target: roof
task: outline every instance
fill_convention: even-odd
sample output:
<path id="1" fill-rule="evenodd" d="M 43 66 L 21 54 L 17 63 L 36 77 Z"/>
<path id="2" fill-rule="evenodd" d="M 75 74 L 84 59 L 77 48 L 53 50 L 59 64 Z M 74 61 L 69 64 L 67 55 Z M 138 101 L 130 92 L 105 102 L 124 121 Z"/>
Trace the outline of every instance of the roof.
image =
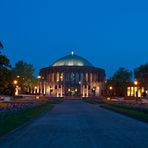
<path id="1" fill-rule="evenodd" d="M 55 61 L 51 66 L 55 67 L 56 66 L 82 66 L 93 67 L 93 65 L 86 59 L 77 55 L 76 55 L 72 52 L 70 55 L 66 56 L 63 57 Z"/>

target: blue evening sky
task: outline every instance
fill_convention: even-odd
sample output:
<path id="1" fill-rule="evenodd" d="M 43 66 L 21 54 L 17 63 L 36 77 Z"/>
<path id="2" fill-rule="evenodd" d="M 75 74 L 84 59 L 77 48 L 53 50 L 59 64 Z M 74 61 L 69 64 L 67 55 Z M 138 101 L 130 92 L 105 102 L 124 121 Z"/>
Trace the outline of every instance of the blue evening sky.
<path id="1" fill-rule="evenodd" d="M 5 54 L 9 57 L 12 65 L 19 60 L 23 60 L 28 63 L 32 64 L 36 70 L 36 76 L 39 71 L 39 69 L 50 65 L 57 59 L 68 54 L 73 50 L 76 54 L 86 58 L 97 67 L 103 67 L 106 71 L 107 77 L 109 77 L 121 66 L 131 70 L 140 65 L 148 62 L 148 0 L 0 0 L 0 40 L 3 44 L 5 48 Z"/>

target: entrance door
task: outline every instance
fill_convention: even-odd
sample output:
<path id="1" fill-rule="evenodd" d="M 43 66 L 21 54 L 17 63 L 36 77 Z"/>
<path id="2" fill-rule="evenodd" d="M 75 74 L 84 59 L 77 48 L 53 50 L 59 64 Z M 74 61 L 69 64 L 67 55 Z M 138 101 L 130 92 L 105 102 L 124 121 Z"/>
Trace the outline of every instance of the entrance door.
<path id="1" fill-rule="evenodd" d="M 75 88 L 71 87 L 73 88 L 68 88 L 66 92 L 66 95 L 69 96 L 79 96 L 80 94 L 80 89 L 79 88 Z"/>

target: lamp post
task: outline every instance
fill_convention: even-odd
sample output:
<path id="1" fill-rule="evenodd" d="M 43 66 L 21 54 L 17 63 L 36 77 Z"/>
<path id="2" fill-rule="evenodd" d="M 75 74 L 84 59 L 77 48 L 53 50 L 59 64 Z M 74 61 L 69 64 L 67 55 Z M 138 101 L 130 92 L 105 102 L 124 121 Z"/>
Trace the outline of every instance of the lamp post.
<path id="1" fill-rule="evenodd" d="M 37 86 L 35 86 L 34 89 L 34 94 L 38 93 L 37 92 Z"/>
<path id="2" fill-rule="evenodd" d="M 18 96 L 18 84 L 17 86 L 18 82 L 17 80 L 14 80 L 13 83 L 15 87 L 15 96 Z"/>
<path id="3" fill-rule="evenodd" d="M 136 87 L 136 99 L 138 96 L 138 81 L 136 80 L 135 79 L 134 84 Z"/>
<path id="4" fill-rule="evenodd" d="M 138 85 L 138 81 L 136 80 L 135 79 L 134 84 L 137 86 Z"/>
<path id="5" fill-rule="evenodd" d="M 111 86 L 109 86 L 109 88 L 110 98 L 113 94 L 113 87 Z"/>
<path id="6" fill-rule="evenodd" d="M 135 80 L 134 83 L 136 90 L 136 104 L 138 101 L 138 84 L 139 84 L 137 80 Z"/>
<path id="7" fill-rule="evenodd" d="M 93 86 L 92 93 L 93 91 L 93 96 L 95 96 L 96 92 L 96 88 L 94 87 Z"/>
<path id="8" fill-rule="evenodd" d="M 36 78 L 38 78 L 38 93 L 39 95 L 41 91 L 40 82 L 41 76 L 40 75 Z"/>
<path id="9" fill-rule="evenodd" d="M 80 96 L 84 95 L 83 94 L 83 92 L 82 81 L 79 81 L 80 91 Z"/>

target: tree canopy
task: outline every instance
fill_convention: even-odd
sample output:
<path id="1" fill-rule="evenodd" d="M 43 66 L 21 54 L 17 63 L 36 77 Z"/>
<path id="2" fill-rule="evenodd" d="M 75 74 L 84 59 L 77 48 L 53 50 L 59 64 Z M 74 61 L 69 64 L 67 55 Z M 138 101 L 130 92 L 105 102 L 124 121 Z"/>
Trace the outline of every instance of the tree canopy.
<path id="1" fill-rule="evenodd" d="M 148 73 L 148 62 L 147 64 L 141 65 L 134 70 L 134 74 L 136 79 L 142 82 L 143 75 L 147 73 Z"/>
<path id="2" fill-rule="evenodd" d="M 17 84 L 21 87 L 22 93 L 26 93 L 28 88 L 32 87 L 35 82 L 35 79 L 33 75 L 34 73 L 34 69 L 32 65 L 30 64 L 24 63 L 26 62 L 19 60 L 21 61 L 18 61 L 15 65 L 15 66 L 12 71 L 13 77 L 15 79 L 17 79 L 19 84 Z"/>
<path id="3" fill-rule="evenodd" d="M 1 51 L 0 52 L 0 94 L 11 94 L 11 89 L 10 91 L 11 85 L 11 67 L 9 59 L 8 60 L 7 56 L 3 55 Z M 0 48 L 2 49 L 3 47 L 2 43 L 0 41 Z"/>
<path id="4" fill-rule="evenodd" d="M 126 89 L 128 82 L 132 81 L 131 80 L 131 72 L 122 67 L 118 69 L 114 74 L 109 81 L 109 84 L 112 85 L 117 96 L 124 96 L 126 91 Z"/>
<path id="5" fill-rule="evenodd" d="M 0 40 L 0 49 L 4 48 L 3 47 L 3 45 Z M 1 50 L 0 52 L 1 54 Z"/>

